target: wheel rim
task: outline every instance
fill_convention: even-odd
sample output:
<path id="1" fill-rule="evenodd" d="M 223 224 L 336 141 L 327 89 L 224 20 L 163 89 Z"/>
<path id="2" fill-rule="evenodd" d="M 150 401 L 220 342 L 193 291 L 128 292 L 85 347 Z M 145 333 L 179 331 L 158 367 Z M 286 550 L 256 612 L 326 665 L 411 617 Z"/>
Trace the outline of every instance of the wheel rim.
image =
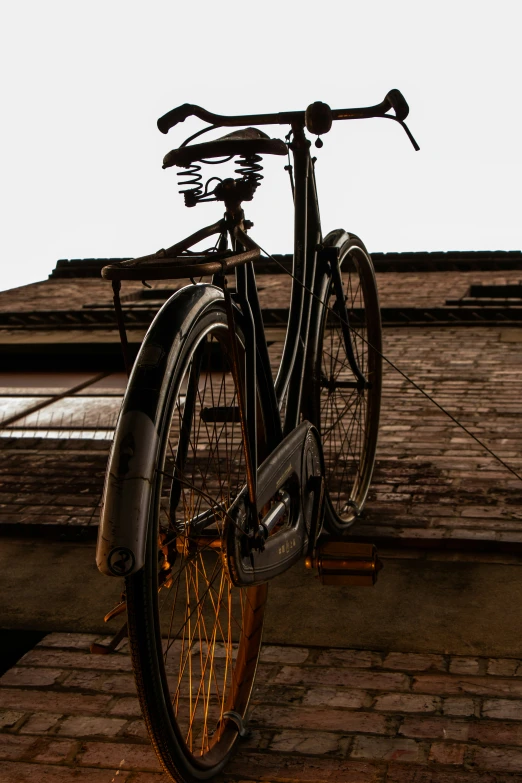
<path id="1" fill-rule="evenodd" d="M 197 768 L 213 767 L 225 759 L 238 736 L 238 729 L 247 708 L 256 668 L 261 639 L 263 609 L 266 598 L 266 586 L 239 590 L 232 584 L 222 555 L 227 526 L 231 523 L 227 510 L 245 483 L 245 462 L 241 426 L 237 416 L 237 392 L 232 374 L 227 329 L 213 327 L 200 341 L 188 360 L 172 404 L 161 487 L 157 549 L 158 575 L 157 625 L 162 651 L 163 682 L 170 702 L 167 706 L 175 734 L 186 758 Z M 205 519 L 212 522 L 197 535 L 190 529 L 190 521 Z"/>
<path id="2" fill-rule="evenodd" d="M 321 436 L 324 453 L 328 506 L 338 524 L 347 525 L 354 521 L 365 501 L 373 467 L 377 435 L 381 378 L 380 349 L 381 345 L 379 311 L 377 301 L 373 299 L 373 273 L 361 250 L 354 248 L 344 258 L 342 264 L 342 279 L 350 325 L 353 350 L 358 365 L 363 375 L 373 386 L 370 390 L 351 388 L 342 385 L 354 382 L 355 378 L 346 355 L 341 324 L 336 316 L 330 313 L 325 316 L 319 376 L 319 411 Z M 330 286 L 327 307 L 335 309 L 335 294 Z"/>

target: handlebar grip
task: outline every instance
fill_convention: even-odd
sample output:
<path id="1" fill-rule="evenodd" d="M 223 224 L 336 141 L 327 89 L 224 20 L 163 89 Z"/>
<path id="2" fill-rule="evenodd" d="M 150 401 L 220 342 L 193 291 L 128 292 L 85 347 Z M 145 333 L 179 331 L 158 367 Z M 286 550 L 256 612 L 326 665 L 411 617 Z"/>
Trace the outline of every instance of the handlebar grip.
<path id="1" fill-rule="evenodd" d="M 185 119 L 193 114 L 193 105 L 186 103 L 173 109 L 158 119 L 157 126 L 160 131 L 165 134 L 173 127 L 177 124 L 184 121 Z"/>
<path id="2" fill-rule="evenodd" d="M 390 105 L 390 107 L 394 109 L 397 119 L 401 121 L 401 122 L 405 120 L 409 113 L 409 107 L 402 93 L 397 89 L 393 89 L 387 93 L 385 99 Z"/>

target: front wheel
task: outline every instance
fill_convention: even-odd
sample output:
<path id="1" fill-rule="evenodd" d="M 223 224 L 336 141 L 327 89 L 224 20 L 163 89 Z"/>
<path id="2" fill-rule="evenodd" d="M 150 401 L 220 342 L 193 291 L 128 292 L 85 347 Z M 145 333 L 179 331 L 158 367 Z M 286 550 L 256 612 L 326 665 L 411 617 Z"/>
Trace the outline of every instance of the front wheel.
<path id="1" fill-rule="evenodd" d="M 238 413 L 238 384 L 245 381 L 232 371 L 231 337 L 223 303 L 218 301 L 201 313 L 188 319 L 181 332 L 183 336 L 167 362 L 159 430 L 161 446 L 155 472 L 145 567 L 126 580 L 129 636 L 139 700 L 152 743 L 169 778 L 182 783 L 209 780 L 222 769 L 243 727 L 255 675 L 260 648 L 267 585 L 236 589 L 228 575 L 224 544 L 230 519 L 227 511 L 245 484 L 245 449 Z M 238 329 L 237 341 L 243 366 L 244 341 Z"/>
<path id="2" fill-rule="evenodd" d="M 357 387 L 356 379 L 348 357 L 347 347 L 339 315 L 340 309 L 332 279 L 328 274 L 324 276 L 320 298 L 324 305 L 318 315 L 319 325 L 318 336 L 312 349 L 311 368 L 312 387 L 310 391 L 307 415 L 320 432 L 324 454 L 326 491 L 325 524 L 331 532 L 342 533 L 357 519 L 365 503 L 374 467 L 378 433 L 382 380 L 382 336 L 380 312 L 373 263 L 362 242 L 352 234 L 340 247 L 339 262 L 352 346 L 356 364 L 368 383 L 367 388 Z M 335 238 L 335 232 L 324 239 L 327 246 L 330 237 Z"/>

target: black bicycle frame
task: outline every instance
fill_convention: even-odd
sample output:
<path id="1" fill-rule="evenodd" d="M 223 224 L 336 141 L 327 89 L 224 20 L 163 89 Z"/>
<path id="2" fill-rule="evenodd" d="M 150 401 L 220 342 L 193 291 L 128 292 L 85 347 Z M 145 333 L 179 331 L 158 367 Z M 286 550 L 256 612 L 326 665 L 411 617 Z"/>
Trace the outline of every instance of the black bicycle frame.
<path id="1" fill-rule="evenodd" d="M 294 206 L 294 248 L 289 316 L 282 356 L 275 383 L 272 379 L 269 357 L 252 263 L 236 268 L 237 299 L 246 322 L 243 326 L 245 334 L 247 362 L 246 375 L 246 403 L 250 443 L 256 443 L 255 416 L 249 416 L 247 412 L 255 410 L 256 378 L 259 389 L 264 421 L 271 424 L 266 428 L 268 450 L 272 451 L 281 439 L 299 426 L 305 371 L 311 330 L 319 329 L 320 307 L 313 307 L 317 302 L 317 293 L 325 289 L 321 282 L 324 275 L 332 276 L 337 303 L 337 310 L 341 321 L 347 356 L 355 378 L 354 385 L 365 386 L 366 382 L 357 364 L 352 347 L 349 324 L 342 286 L 336 248 L 323 249 L 320 217 L 314 169 L 314 160 L 310 154 L 310 142 L 305 135 L 303 126 L 294 124 L 292 141 L 290 147 L 293 156 Z M 281 427 L 279 412 L 286 398 L 284 422 Z M 255 465 L 255 454 L 252 458 Z"/>
<path id="2" fill-rule="evenodd" d="M 287 500 L 305 514 L 303 496 L 324 497 L 323 490 L 309 490 L 309 479 L 318 480 L 325 474 L 318 431 L 309 421 L 299 422 L 302 413 L 307 420 L 307 401 L 303 399 L 303 389 L 330 382 L 311 359 L 318 356 L 320 330 L 333 316 L 339 318 L 347 359 L 354 375 L 354 381 L 342 381 L 342 387 L 369 388 L 354 355 L 338 254 L 349 237 L 343 230 L 333 231 L 323 242 L 310 143 L 303 130 L 318 136 L 328 132 L 333 121 L 380 117 L 399 122 L 417 150 L 419 149 L 404 122 L 409 110 L 399 90 L 391 90 L 381 104 L 360 109 L 333 110 L 318 101 L 303 112 L 230 117 L 218 116 L 190 104 L 177 107 L 157 122 L 163 133 L 192 115 L 211 123 L 210 127 L 190 136 L 180 149 L 207 129 L 248 125 L 291 124 L 292 142 L 288 145 L 293 156 L 294 248 L 289 316 L 282 356 L 275 383 L 272 374 L 253 266 L 262 250 L 247 234 L 241 202 L 251 200 L 255 188 L 248 177 L 228 181 L 238 189 L 224 187 L 215 199 L 226 203 L 225 218 L 152 255 L 111 264 L 103 268 L 102 277 L 112 281 L 119 328 L 124 350 L 126 342 L 123 312 L 119 304 L 120 280 L 183 279 L 211 275 L 213 284 L 181 288 L 164 305 L 152 325 L 169 356 L 174 338 L 198 302 L 203 309 L 222 299 L 218 287 L 222 287 L 231 342 L 240 421 L 245 445 L 247 483 L 231 506 L 239 521 L 230 527 L 230 536 L 241 535 L 239 558 L 245 557 L 242 547 L 245 538 L 248 568 L 254 553 L 264 556 L 264 537 L 270 550 L 281 535 L 295 535 L 292 527 L 266 539 L 267 525 L 256 514 L 258 493 L 264 507 L 278 496 L 275 522 L 288 512 Z M 126 413 L 119 422 L 113 455 L 128 436 L 134 439 L 138 432 L 143 441 L 143 465 L 134 492 L 122 493 L 122 482 L 126 479 L 125 464 L 109 477 L 105 497 L 107 538 L 97 557 L 103 573 L 117 575 L 109 560 L 111 552 L 130 552 L 134 563 L 125 575 L 140 569 L 144 562 L 148 519 L 144 497 L 149 498 L 155 466 L 159 421 L 149 412 L 125 397 Z M 246 360 L 243 385 L 234 320 L 241 321 Z M 215 252 L 188 252 L 195 244 L 220 234 Z M 233 302 L 225 279 L 235 269 L 237 293 Z M 265 432 L 258 443 L 258 401 Z M 298 557 L 302 554 L 295 538 L 285 543 Z M 158 366 L 158 390 L 162 390 L 166 371 Z M 181 433 L 180 461 L 185 459 L 186 435 Z M 138 513 L 129 529 L 127 507 Z M 324 313 L 333 292 L 335 300 L 333 312 Z M 272 552 L 276 570 L 283 552 Z M 320 513 L 308 517 L 308 534 L 313 539 L 312 518 Z M 200 533 L 206 529 L 206 519 L 196 520 Z M 276 154 L 287 154 L 279 142 Z M 227 235 L 232 239 L 232 250 L 227 250 Z M 286 403 L 283 425 L 279 413 Z M 172 500 L 174 504 L 180 489 L 176 486 Z M 160 398 L 153 397 L 157 412 Z M 307 475 L 309 462 L 314 471 Z"/>

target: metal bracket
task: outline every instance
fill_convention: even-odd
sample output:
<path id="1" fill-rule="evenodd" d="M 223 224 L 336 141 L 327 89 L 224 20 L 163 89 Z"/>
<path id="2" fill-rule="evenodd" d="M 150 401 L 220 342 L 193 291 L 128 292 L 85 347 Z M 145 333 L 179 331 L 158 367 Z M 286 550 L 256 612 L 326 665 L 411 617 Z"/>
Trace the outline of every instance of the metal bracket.
<path id="1" fill-rule="evenodd" d="M 339 255 L 339 248 L 336 246 L 327 246 L 321 245 L 317 247 L 318 253 L 318 257 L 320 261 L 328 263 L 329 265 L 338 261 Z"/>
<path id="2" fill-rule="evenodd" d="M 250 730 L 246 726 L 242 716 L 235 711 L 231 710 L 223 713 L 223 718 L 227 718 L 231 720 L 235 723 L 238 728 L 238 733 L 240 737 L 244 739 L 248 738 L 251 734 Z"/>
<path id="3" fill-rule="evenodd" d="M 348 500 L 343 508 L 343 512 L 344 511 L 348 508 L 352 508 L 355 512 L 357 518 L 359 518 L 361 515 L 362 510 L 357 503 L 353 500 Z"/>
<path id="4" fill-rule="evenodd" d="M 132 366 L 129 355 L 129 351 L 128 340 L 125 325 L 124 316 L 121 304 L 120 294 L 121 286 L 121 280 L 112 280 L 113 296 L 113 301 L 119 333 L 125 369 L 127 376 L 130 377 Z"/>

